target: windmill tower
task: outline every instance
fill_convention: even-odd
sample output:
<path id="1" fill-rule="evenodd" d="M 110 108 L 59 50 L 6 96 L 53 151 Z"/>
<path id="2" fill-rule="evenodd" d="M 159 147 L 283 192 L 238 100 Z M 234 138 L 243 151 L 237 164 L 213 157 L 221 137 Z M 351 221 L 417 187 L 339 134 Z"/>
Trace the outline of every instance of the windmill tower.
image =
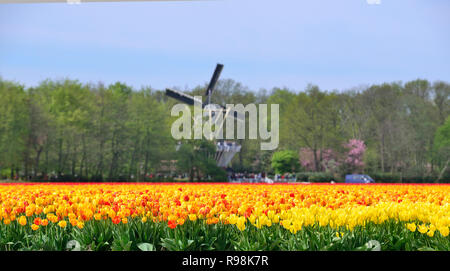
<path id="1" fill-rule="evenodd" d="M 223 114 L 222 123 L 213 123 L 222 129 L 225 119 L 229 116 L 231 116 L 239 121 L 243 121 L 245 119 L 235 111 L 230 108 L 226 108 L 225 106 L 213 104 L 211 102 L 211 97 L 220 75 L 223 68 L 223 64 L 217 64 L 216 68 L 205 92 L 206 98 L 205 102 L 200 101 L 191 96 L 179 91 L 167 88 L 166 91 L 166 95 L 188 105 L 192 105 L 201 104 L 202 109 L 204 112 L 204 116 L 209 117 L 210 125 L 212 124 L 212 120 L 215 114 Z M 225 167 L 229 164 L 236 153 L 240 151 L 241 146 L 234 142 L 221 140 L 216 140 L 215 142 L 216 148 L 215 159 L 218 166 Z M 210 140 L 214 140 L 211 137 Z"/>

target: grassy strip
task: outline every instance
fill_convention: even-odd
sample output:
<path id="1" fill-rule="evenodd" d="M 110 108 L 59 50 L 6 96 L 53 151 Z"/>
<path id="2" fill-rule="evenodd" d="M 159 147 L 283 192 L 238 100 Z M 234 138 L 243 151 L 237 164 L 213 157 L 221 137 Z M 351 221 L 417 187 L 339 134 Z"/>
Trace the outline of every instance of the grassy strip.
<path id="1" fill-rule="evenodd" d="M 167 250 L 172 251 L 180 250 L 201 251 L 208 250 L 231 251 L 259 251 L 280 250 L 303 251 L 336 250 L 340 251 L 363 250 L 371 250 L 375 246 L 367 242 L 374 240 L 379 242 L 381 250 L 450 250 L 450 236 L 443 237 L 437 230 L 432 237 L 417 231 L 412 232 L 405 227 L 405 223 L 390 220 L 380 224 L 368 223 L 365 227 L 357 226 L 351 231 L 344 228 L 337 229 L 327 226 L 323 227 L 316 225 L 303 227 L 300 231 L 294 234 L 277 224 L 267 227 L 257 228 L 247 223 L 245 230 L 241 231 L 234 225 L 215 224 L 209 225 L 202 221 L 186 221 L 183 225 L 179 225 L 174 229 L 169 228 L 166 223 L 142 222 L 139 218 L 129 219 L 127 224 L 121 224 L 114 225 L 110 220 L 92 221 L 86 222 L 84 228 L 80 229 L 69 224 L 64 228 L 51 223 L 34 231 L 29 225 L 23 226 L 14 221 L 9 225 L 0 224 L 0 250 L 14 250 L 29 251 L 44 250 L 48 251 L 75 250 L 107 251 L 112 250 Z"/>

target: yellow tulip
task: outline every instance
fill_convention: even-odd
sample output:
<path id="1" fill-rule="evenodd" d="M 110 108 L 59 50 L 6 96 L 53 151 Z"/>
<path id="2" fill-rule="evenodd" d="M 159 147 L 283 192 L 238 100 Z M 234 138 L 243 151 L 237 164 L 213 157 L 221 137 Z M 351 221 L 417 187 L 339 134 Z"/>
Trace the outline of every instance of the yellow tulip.
<path id="1" fill-rule="evenodd" d="M 427 233 L 428 231 L 428 227 L 425 225 L 419 225 L 418 227 L 418 231 L 423 234 Z"/>
<path id="2" fill-rule="evenodd" d="M 447 226 L 442 226 L 438 228 L 439 231 L 443 237 L 447 237 L 449 234 L 449 227 Z"/>
<path id="3" fill-rule="evenodd" d="M 64 228 L 67 226 L 67 222 L 64 220 L 63 220 L 59 222 L 58 225 L 59 227 Z"/>
<path id="4" fill-rule="evenodd" d="M 21 226 L 25 226 L 27 224 L 27 220 L 25 216 L 20 216 L 18 220 L 18 221 Z"/>
<path id="5" fill-rule="evenodd" d="M 409 223 L 408 222 L 407 227 L 411 232 L 415 232 L 416 228 L 416 227 L 415 223 Z"/>

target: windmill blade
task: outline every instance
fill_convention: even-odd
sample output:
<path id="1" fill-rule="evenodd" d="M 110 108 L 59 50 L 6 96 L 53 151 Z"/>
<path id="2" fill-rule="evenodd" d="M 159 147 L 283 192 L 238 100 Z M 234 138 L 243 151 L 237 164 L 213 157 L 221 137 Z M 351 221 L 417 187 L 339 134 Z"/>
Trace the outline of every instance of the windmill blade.
<path id="1" fill-rule="evenodd" d="M 245 121 L 245 115 L 240 114 L 236 111 L 232 111 L 234 112 L 232 113 L 234 118 L 237 120 L 242 122 Z"/>
<path id="2" fill-rule="evenodd" d="M 168 89 L 167 87 L 166 91 L 166 95 L 173 98 L 178 100 L 189 105 L 194 105 L 196 101 L 197 102 L 202 105 L 202 101 L 194 98 L 195 97 L 186 94 L 182 92 L 177 91 L 172 89 Z"/>
<path id="3" fill-rule="evenodd" d="M 223 106 L 224 105 L 214 105 L 218 107 L 214 108 L 210 108 L 212 104 L 208 105 L 209 104 L 205 103 L 201 106 L 207 111 L 211 111 L 213 117 L 219 112 L 221 112 L 224 116 L 224 120 L 229 114 L 229 116 L 234 118 L 238 120 L 239 121 L 245 121 L 245 115 L 240 114 L 236 111 L 235 110 L 231 110 L 231 108 Z"/>
<path id="4" fill-rule="evenodd" d="M 214 72 L 205 94 L 207 96 L 209 96 L 212 92 L 214 89 L 219 77 L 224 65 L 222 64 L 217 64 L 216 68 Z"/>
<path id="5" fill-rule="evenodd" d="M 231 108 L 227 108 L 227 110 L 226 108 L 223 114 L 224 114 L 224 115 L 222 119 L 222 121 L 219 125 L 220 129 L 223 129 L 223 125 L 227 117 L 230 112 Z M 214 124 L 217 125 L 217 119 Z"/>
<path id="6" fill-rule="evenodd" d="M 229 114 L 232 118 L 233 117 L 239 121 L 245 121 L 245 115 L 240 114 L 236 111 L 235 110 L 231 110 L 231 108 L 220 105 L 217 105 L 222 108 L 222 111 L 224 115 L 224 120 Z"/>

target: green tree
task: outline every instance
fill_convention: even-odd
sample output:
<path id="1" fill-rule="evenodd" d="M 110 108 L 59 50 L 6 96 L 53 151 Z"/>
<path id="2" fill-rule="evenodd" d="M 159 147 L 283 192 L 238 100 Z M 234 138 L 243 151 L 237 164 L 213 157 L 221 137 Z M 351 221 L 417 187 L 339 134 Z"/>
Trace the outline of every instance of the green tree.
<path id="1" fill-rule="evenodd" d="M 77 164 L 80 154 L 88 150 L 81 148 L 82 137 L 86 134 L 90 126 L 91 116 L 92 112 L 90 104 L 93 96 L 88 88 L 77 81 L 71 80 L 63 80 L 65 81 L 51 82 L 45 86 L 51 88 L 50 99 L 50 103 L 48 109 L 54 125 L 55 131 L 54 139 L 56 143 L 57 153 L 57 164 L 56 171 L 58 175 L 67 174 L 76 175 Z"/>
<path id="2" fill-rule="evenodd" d="M 276 174 L 282 174 L 290 172 L 294 172 L 298 170 L 299 166 L 299 158 L 297 152 L 290 150 L 285 150 L 281 151 L 278 151 L 273 154 L 272 159 L 272 163 L 271 165 Z"/>
<path id="3" fill-rule="evenodd" d="M 0 80 L 0 106 L 1 110 L 0 115 L 0 170 L 3 168 L 10 168 L 10 177 L 14 178 L 14 171 L 18 174 L 20 169 L 25 166 L 24 162 L 28 155 L 28 135 L 30 127 L 29 124 L 30 123 L 28 109 L 29 111 L 29 101 L 23 86 L 13 82 Z"/>
<path id="4" fill-rule="evenodd" d="M 434 150 L 436 155 L 441 163 L 442 168 L 438 177 L 436 181 L 438 182 L 444 175 L 448 169 L 448 165 L 450 160 L 450 117 L 447 117 L 445 123 L 437 129 L 434 142 Z"/>
<path id="5" fill-rule="evenodd" d="M 434 97 L 433 102 L 436 107 L 438 111 L 439 119 L 439 124 L 443 124 L 446 118 L 450 113 L 450 84 L 447 83 L 442 81 L 438 81 L 433 84 Z"/>
<path id="6" fill-rule="evenodd" d="M 166 96 L 163 91 L 146 88 L 136 90 L 120 82 L 105 87 L 101 84 L 83 84 L 75 80 L 45 80 L 35 87 L 26 88 L 18 83 L 0 80 L 0 171 L 3 176 L 22 176 L 54 174 L 67 177 L 75 175 L 98 180 L 136 177 L 142 179 L 148 171 L 161 170 L 160 160 L 180 160 L 179 169 L 184 167 L 199 179 L 208 175 L 225 176 L 224 171 L 217 167 L 213 158 L 215 150 L 206 151 L 205 142 L 185 142 L 181 152 L 175 153 L 175 144 L 170 135 L 170 126 L 173 120 L 170 116 L 170 109 L 177 101 Z M 450 113 L 450 88 L 448 82 L 438 81 L 433 83 L 422 79 L 414 80 L 403 84 L 399 82 L 386 83 L 337 92 L 326 92 L 313 85 L 298 93 L 284 88 L 274 88 L 269 95 L 264 89 L 256 92 L 231 79 L 219 80 L 211 101 L 220 104 L 268 104 L 270 119 L 270 104 L 280 104 L 280 148 L 295 150 L 302 148 L 314 150 L 313 165 L 316 171 L 326 170 L 324 162 L 330 149 L 338 157 L 343 154 L 343 143 L 352 138 L 363 140 L 367 144 L 366 170 L 397 173 L 401 176 L 434 177 L 444 178 L 448 168 L 448 151 L 444 142 L 447 137 L 445 126 Z M 239 171 L 270 171 L 273 151 L 260 151 L 260 140 L 240 139 L 236 142 L 243 147 L 232 161 L 232 167 Z M 187 92 L 203 96 L 206 84 Z M 186 155 L 178 157 L 185 150 Z"/>
<path id="7" fill-rule="evenodd" d="M 285 136 L 280 138 L 290 149 L 298 149 L 301 147 L 306 147 L 312 150 L 314 154 L 314 163 L 316 172 L 322 170 L 321 164 L 323 156 L 323 152 L 327 149 L 332 148 L 340 149 L 343 141 L 341 129 L 340 115 L 337 101 L 338 99 L 336 94 L 323 92 L 316 86 L 309 85 L 305 92 L 299 93 L 292 101 L 281 118 L 286 118 L 283 122 L 284 126 L 279 132 Z"/>
<path id="8" fill-rule="evenodd" d="M 150 88 L 145 88 L 138 92 L 133 93 L 129 101 L 128 112 L 129 117 L 126 125 L 129 135 L 127 139 L 128 153 L 128 175 L 130 176 L 135 174 L 143 179 L 151 167 L 154 171 L 162 159 L 168 159 L 173 153 L 174 148 L 169 146 L 175 146 L 175 142 L 170 135 L 170 125 L 169 112 L 163 104 L 157 101 Z"/>
<path id="9" fill-rule="evenodd" d="M 216 147 L 212 142 L 205 139 L 200 140 L 184 140 L 181 145 L 177 153 L 178 162 L 177 169 L 183 172 L 188 172 L 190 181 L 192 182 L 196 176 L 198 181 L 205 179 L 208 175 L 214 179 L 220 181 L 226 180 L 226 173 L 224 170 L 217 166 L 214 156 L 216 151 Z"/>

